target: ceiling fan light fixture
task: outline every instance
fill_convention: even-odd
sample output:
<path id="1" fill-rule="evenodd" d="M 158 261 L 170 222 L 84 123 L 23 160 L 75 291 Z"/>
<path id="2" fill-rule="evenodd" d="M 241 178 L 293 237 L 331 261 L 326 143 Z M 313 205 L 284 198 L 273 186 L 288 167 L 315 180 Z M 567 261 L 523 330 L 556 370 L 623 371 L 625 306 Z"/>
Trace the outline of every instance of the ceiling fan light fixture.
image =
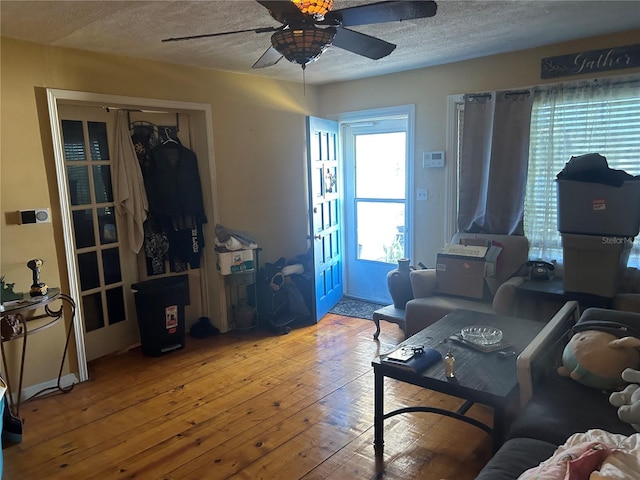
<path id="1" fill-rule="evenodd" d="M 284 29 L 274 33 L 271 38 L 272 46 L 289 61 L 304 66 L 316 60 L 332 42 L 336 32 L 334 28 L 328 28 L 324 29 L 313 26 L 306 26 L 298 28 Z"/>
<path id="2" fill-rule="evenodd" d="M 321 21 L 323 19 L 325 14 L 333 9 L 334 0 L 291 0 L 294 4 L 303 14 L 312 15 Z"/>

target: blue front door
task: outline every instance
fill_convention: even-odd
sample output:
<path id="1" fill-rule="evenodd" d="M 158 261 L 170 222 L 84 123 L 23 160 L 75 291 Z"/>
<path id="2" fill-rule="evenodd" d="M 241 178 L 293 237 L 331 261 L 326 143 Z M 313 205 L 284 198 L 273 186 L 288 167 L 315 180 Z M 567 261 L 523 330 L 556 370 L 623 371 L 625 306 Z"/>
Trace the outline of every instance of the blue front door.
<path id="1" fill-rule="evenodd" d="M 343 296 L 342 267 L 341 197 L 338 158 L 338 123 L 315 117 L 307 117 L 307 146 L 310 219 L 310 234 L 313 247 L 315 306 L 315 320 L 319 321 Z"/>

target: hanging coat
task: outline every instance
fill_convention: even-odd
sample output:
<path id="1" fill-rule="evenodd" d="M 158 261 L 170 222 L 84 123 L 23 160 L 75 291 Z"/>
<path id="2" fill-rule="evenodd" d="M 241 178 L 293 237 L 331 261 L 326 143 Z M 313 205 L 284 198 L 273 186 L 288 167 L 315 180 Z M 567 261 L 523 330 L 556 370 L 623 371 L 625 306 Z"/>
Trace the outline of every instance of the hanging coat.
<path id="1" fill-rule="evenodd" d="M 114 172 L 114 196 L 116 211 L 126 219 L 129 246 L 134 253 L 138 253 L 142 246 L 144 238 L 144 222 L 147 216 L 148 208 L 148 200 L 140 167 L 130 135 L 126 111 L 119 110 L 116 117 L 116 127 L 115 150 L 113 166 Z"/>

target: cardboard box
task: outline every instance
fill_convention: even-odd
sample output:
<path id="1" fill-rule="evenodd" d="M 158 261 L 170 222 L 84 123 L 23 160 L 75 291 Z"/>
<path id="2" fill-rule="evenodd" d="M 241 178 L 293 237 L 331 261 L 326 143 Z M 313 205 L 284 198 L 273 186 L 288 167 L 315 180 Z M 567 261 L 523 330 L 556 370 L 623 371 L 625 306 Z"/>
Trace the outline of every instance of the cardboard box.
<path id="1" fill-rule="evenodd" d="M 502 249 L 498 246 L 466 245 L 453 244 L 445 246 L 442 253 L 437 254 L 436 271 L 436 283 L 435 290 L 439 293 L 479 299 L 484 298 L 486 293 L 485 284 L 485 277 L 493 277 L 496 272 L 496 265 L 497 259 Z"/>
<path id="2" fill-rule="evenodd" d="M 217 269 L 223 276 L 254 269 L 254 251 L 250 249 L 242 250 L 227 252 L 217 252 Z"/>

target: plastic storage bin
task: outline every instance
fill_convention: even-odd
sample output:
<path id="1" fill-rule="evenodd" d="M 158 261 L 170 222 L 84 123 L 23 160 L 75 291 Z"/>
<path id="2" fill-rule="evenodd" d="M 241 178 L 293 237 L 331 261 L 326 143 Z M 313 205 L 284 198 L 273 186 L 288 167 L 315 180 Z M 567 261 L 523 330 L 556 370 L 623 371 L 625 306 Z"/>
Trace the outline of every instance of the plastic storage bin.
<path id="1" fill-rule="evenodd" d="M 558 197 L 557 212 L 558 229 L 561 233 L 636 237 L 640 231 L 640 181 L 626 181 L 620 188 L 599 183 L 594 183 L 565 180 L 556 180 Z"/>
<path id="2" fill-rule="evenodd" d="M 181 275 L 148 280 L 131 285 L 134 295 L 141 341 L 142 353 L 148 356 L 157 356 L 185 347 L 185 307 L 189 302 L 188 275 Z"/>
<path id="3" fill-rule="evenodd" d="M 562 234 L 564 276 L 563 281 L 565 291 L 572 292 L 586 293 L 606 297 L 613 297 L 618 293 L 633 243 L 631 237 L 626 237 L 568 234 Z"/>

